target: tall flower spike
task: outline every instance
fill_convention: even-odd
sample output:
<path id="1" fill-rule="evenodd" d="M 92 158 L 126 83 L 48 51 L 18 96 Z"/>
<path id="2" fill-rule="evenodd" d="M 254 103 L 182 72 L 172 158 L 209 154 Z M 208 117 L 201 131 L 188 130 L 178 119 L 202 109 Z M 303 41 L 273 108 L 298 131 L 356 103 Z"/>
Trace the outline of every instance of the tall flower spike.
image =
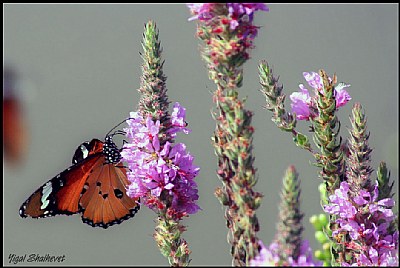
<path id="1" fill-rule="evenodd" d="M 160 144 L 163 144 L 167 141 L 165 133 L 165 129 L 170 119 L 170 115 L 168 109 L 170 103 L 168 100 L 166 82 L 166 77 L 163 72 L 163 66 L 164 62 L 161 57 L 162 50 L 159 38 L 159 32 L 154 22 L 150 21 L 146 24 L 145 24 L 142 43 L 143 53 L 140 53 L 143 60 L 143 63 L 141 67 L 142 71 L 142 75 L 140 79 L 141 83 L 138 90 L 141 95 L 139 102 L 138 111 L 145 119 L 149 116 L 155 121 L 160 121 L 160 133 L 162 133 Z"/>
<path id="2" fill-rule="evenodd" d="M 294 166 L 290 166 L 286 171 L 283 181 L 283 185 L 280 197 L 281 199 L 279 207 L 279 217 L 277 225 L 277 232 L 275 237 L 275 241 L 278 245 L 281 259 L 286 259 L 291 256 L 295 260 L 297 260 L 300 254 L 300 249 L 301 245 L 303 228 L 302 221 L 304 215 L 300 209 L 300 181 Z"/>
<path id="3" fill-rule="evenodd" d="M 324 70 L 320 70 L 319 75 L 322 81 L 322 87 L 321 91 L 317 91 L 317 107 L 318 113 L 316 117 L 313 121 L 314 131 L 314 141 L 322 153 L 317 157 L 317 165 L 322 167 L 321 177 L 327 182 L 327 190 L 329 194 L 339 187 L 340 180 L 344 180 L 344 173 L 345 169 L 341 144 L 341 140 L 338 140 L 340 128 L 340 123 L 335 115 L 336 107 L 336 102 L 334 96 L 334 89 L 336 82 L 336 76 L 334 75 L 333 79 L 330 79 Z"/>
<path id="4" fill-rule="evenodd" d="M 312 251 L 307 240 L 302 240 L 303 222 L 302 224 L 303 214 L 300 209 L 300 181 L 294 166 L 289 166 L 285 173 L 283 180 L 283 185 L 280 197 L 281 197 L 279 208 L 279 216 L 275 238 L 268 248 L 264 246 L 262 242 L 260 242 L 261 249 L 260 254 L 250 261 L 250 266 L 317 266 L 323 264 L 320 262 L 315 262 L 312 257 Z"/>
<path id="5" fill-rule="evenodd" d="M 341 181 L 345 180 L 345 164 L 343 156 L 343 150 L 341 146 L 341 138 L 339 141 L 338 139 L 340 128 L 340 124 L 335 113 L 336 109 L 335 92 L 334 87 L 337 82 L 336 74 L 331 80 L 324 70 L 320 70 L 319 73 L 321 88 L 317 88 L 316 92 L 317 100 L 316 99 L 317 115 L 312 120 L 314 130 L 314 134 L 313 138 L 315 143 L 319 149 L 321 153 L 315 155 L 317 161 L 316 166 L 321 168 L 320 176 L 325 182 L 327 194 L 330 195 L 339 187 Z M 344 257 L 343 247 L 332 247 L 334 262 L 341 262 Z M 334 232 L 337 228 L 335 221 L 335 215 L 331 215 L 330 220 L 330 229 Z M 311 83 L 308 79 L 309 84 L 311 85 Z"/>
<path id="6" fill-rule="evenodd" d="M 335 113 L 338 108 L 346 104 L 351 98 L 345 89 L 351 85 L 343 83 L 337 83 L 336 74 L 331 79 L 323 69 L 318 72 L 304 72 L 303 75 L 309 86 L 313 88 L 314 92 L 313 96 L 304 85 L 300 84 L 300 92 L 296 92 L 290 95 L 292 109 L 298 120 L 307 120 L 311 122 L 310 130 L 314 133 L 313 138 L 314 142 L 319 150 L 319 152 L 314 152 L 307 136 L 295 131 L 296 121 L 290 113 L 285 111 L 283 104 L 284 96 L 276 85 L 276 81 L 268 65 L 264 61 L 259 65 L 260 80 L 262 87 L 262 93 L 265 95 L 267 104 L 266 108 L 273 112 L 273 120 L 279 128 L 292 133 L 294 142 L 298 146 L 311 152 L 316 160 L 315 166 L 322 168 L 319 175 L 324 180 L 326 196 L 321 200 L 328 200 L 327 197 L 333 193 L 345 179 L 344 147 L 339 136 L 340 124 Z M 335 223 L 334 215 L 330 215 L 330 223 Z M 330 224 L 331 230 L 335 230 L 336 226 Z M 336 248 L 333 252 L 337 260 Z"/>
<path id="7" fill-rule="evenodd" d="M 125 130 L 129 143 L 125 144 L 126 149 L 121 152 L 122 157 L 128 164 L 130 170 L 127 174 L 130 183 L 127 194 L 133 198 L 140 198 L 141 204 L 147 206 L 154 211 L 157 215 L 155 232 L 153 236 L 161 252 L 168 259 L 170 266 L 187 266 L 190 261 L 189 256 L 191 252 L 186 241 L 180 237 L 186 229 L 180 222 L 182 218 L 195 213 L 200 209 L 197 203 L 198 198 L 197 185 L 194 179 L 199 174 L 199 168 L 193 164 L 194 158 L 186 151 L 186 147 L 183 143 L 174 144 L 173 140 L 178 132 L 190 133 L 185 120 L 185 108 L 175 102 L 171 116 L 168 110 L 169 102 L 166 94 L 165 79 L 162 69 L 161 50 L 158 38 L 158 31 L 154 23 L 150 21 L 145 26 L 142 45 L 144 51 L 142 55 L 144 61 L 142 68 L 141 86 L 139 90 L 141 94 L 138 111 L 130 114 L 131 119 L 127 121 L 128 126 Z"/>
<path id="8" fill-rule="evenodd" d="M 242 87 L 243 75 L 242 66 L 249 57 L 249 51 L 253 46 L 253 41 L 257 34 L 258 27 L 253 25 L 254 14 L 256 10 L 269 10 L 265 4 L 251 3 L 207 3 L 205 4 L 188 4 L 193 16 L 188 20 L 198 20 L 197 29 L 197 36 L 205 42 L 201 49 L 202 58 L 207 64 L 210 79 L 218 86 L 214 94 L 214 100 L 217 110 L 214 116 L 216 123 L 216 128 L 213 139 L 215 151 L 218 158 L 218 176 L 224 185 L 216 189 L 215 194 L 220 201 L 226 208 L 225 215 L 229 229 L 228 241 L 231 245 L 231 252 L 234 266 L 244 266 L 249 264 L 249 260 L 258 255 L 259 247 L 257 235 L 259 226 L 255 211 L 261 204 L 261 194 L 252 190 L 256 183 L 255 172 L 253 165 L 254 158 L 252 154 L 252 136 L 255 129 L 251 126 L 252 112 L 244 108 L 244 100 L 239 99 L 237 88 Z"/>
<path id="9" fill-rule="evenodd" d="M 350 187 L 350 193 L 353 197 L 358 195 L 361 189 L 367 189 L 371 190 L 370 174 L 372 173 L 372 169 L 370 166 L 371 159 L 370 155 L 372 151 L 368 144 L 369 133 L 367 132 L 365 115 L 362 110 L 362 107 L 360 103 L 355 103 L 352 110 L 352 117 L 350 118 L 351 124 L 351 128 L 349 131 L 350 135 L 348 139 L 348 156 L 346 160 L 346 177 Z"/>
<path id="10" fill-rule="evenodd" d="M 398 248 L 398 232 L 395 226 L 395 217 L 392 211 L 394 204 L 394 200 L 388 197 L 379 200 L 379 179 L 375 185 L 372 185 L 370 175 L 372 171 L 370 164 L 370 156 L 371 150 L 368 145 L 369 134 L 366 130 L 366 121 L 365 116 L 359 103 L 355 103 L 352 110 L 350 137 L 348 141 L 348 155 L 346 169 L 347 181 L 341 182 L 340 186 L 329 198 L 329 204 L 324 206 L 326 212 L 334 216 L 335 222 L 331 223 L 336 227 L 332 233 L 333 238 L 338 244 L 336 250 L 338 254 L 336 262 L 345 266 L 356 265 L 376 265 L 380 266 L 391 265 L 396 261 L 395 253 Z M 381 172 L 386 173 L 382 166 Z"/>

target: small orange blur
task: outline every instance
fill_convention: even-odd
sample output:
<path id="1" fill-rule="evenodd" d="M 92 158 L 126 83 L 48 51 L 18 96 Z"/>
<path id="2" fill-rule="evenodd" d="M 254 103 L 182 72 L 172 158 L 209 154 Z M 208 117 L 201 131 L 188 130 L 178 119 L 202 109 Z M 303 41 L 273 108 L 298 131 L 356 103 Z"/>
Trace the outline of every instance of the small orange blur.
<path id="1" fill-rule="evenodd" d="M 16 72 L 10 68 L 4 67 L 3 72 L 3 154 L 5 163 L 15 167 L 17 164 L 21 164 L 25 157 L 27 152 L 28 142 L 28 131 L 21 100 L 20 101 L 20 96 L 15 88 L 18 77 Z"/>

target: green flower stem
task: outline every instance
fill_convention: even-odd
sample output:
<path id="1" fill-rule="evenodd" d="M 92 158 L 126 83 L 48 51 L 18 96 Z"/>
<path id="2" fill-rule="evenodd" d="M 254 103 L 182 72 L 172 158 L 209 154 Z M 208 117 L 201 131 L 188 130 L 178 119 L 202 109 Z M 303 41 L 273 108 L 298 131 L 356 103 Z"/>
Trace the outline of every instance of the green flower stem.
<path id="1" fill-rule="evenodd" d="M 320 176 L 325 183 L 327 197 L 335 193 L 333 192 L 340 187 L 340 182 L 344 180 L 345 172 L 345 165 L 343 155 L 343 149 L 341 145 L 341 139 L 338 140 L 340 128 L 340 123 L 335 115 L 336 107 L 336 103 L 334 95 L 334 86 L 337 81 L 336 75 L 334 75 L 331 81 L 324 70 L 320 70 L 319 74 L 323 82 L 323 87 L 322 92 L 318 92 L 317 105 L 318 115 L 310 121 L 312 121 L 314 132 L 313 140 L 320 151 L 320 153 L 314 155 L 317 161 L 315 165 L 321 168 Z M 345 238 L 344 236 L 340 238 L 343 240 L 331 245 L 332 259 L 332 265 L 337 265 L 345 261 L 345 250 L 341 245 L 345 243 Z M 334 215 L 330 215 L 329 220 L 330 224 L 329 228 L 333 233 L 338 227 L 336 223 L 335 224 L 336 219 Z"/>
<path id="2" fill-rule="evenodd" d="M 266 105 L 263 107 L 273 113 L 272 120 L 280 130 L 292 133 L 293 140 L 298 147 L 305 149 L 315 155 L 315 153 L 312 149 L 307 136 L 299 132 L 295 128 L 297 123 L 296 116 L 286 111 L 284 103 L 286 96 L 282 91 L 284 87 L 278 83 L 278 78 L 274 76 L 272 69 L 266 61 L 261 61 L 258 67 L 260 80 L 260 83 L 262 87 L 260 90 L 264 95 L 266 99 Z"/>
<path id="3" fill-rule="evenodd" d="M 172 142 L 171 138 L 166 134 L 167 124 L 170 120 L 170 116 L 168 111 L 169 103 L 167 95 L 166 78 L 163 72 L 163 61 L 160 55 L 162 51 L 158 37 L 159 33 L 154 22 L 150 20 L 145 26 L 142 43 L 143 52 L 141 55 L 143 60 L 142 69 L 141 84 L 138 90 L 141 94 L 139 102 L 139 111 L 144 118 L 151 116 L 154 121 L 160 120 L 160 131 L 159 135 L 160 145 L 164 145 L 167 141 Z M 168 203 L 171 201 L 165 200 L 163 209 L 158 209 L 158 216 L 156 220 L 157 225 L 153 236 L 163 256 L 167 258 L 171 266 L 176 267 L 188 266 L 190 261 L 189 256 L 191 252 L 188 248 L 187 242 L 181 238 L 181 234 L 185 231 L 185 227 L 175 220 L 168 217 Z"/>
<path id="4" fill-rule="evenodd" d="M 203 59 L 208 64 L 209 77 L 217 86 L 213 99 L 216 105 L 216 111 L 213 115 L 216 122 L 216 129 L 212 139 L 219 166 L 217 174 L 222 183 L 222 187 L 217 188 L 215 193 L 222 205 L 226 207 L 225 216 L 229 230 L 228 235 L 228 241 L 231 245 L 232 262 L 234 266 L 244 266 L 249 265 L 250 260 L 259 254 L 259 240 L 255 234 L 259 231 L 259 225 L 255 210 L 260 206 L 262 195 L 252 189 L 256 183 L 252 142 L 254 129 L 251 125 L 252 112 L 244 108 L 244 101 L 239 98 L 238 88 L 242 86 L 243 76 L 242 66 L 248 58 L 247 50 L 251 47 L 244 45 L 242 40 L 237 33 L 230 30 L 228 26 L 220 22 L 228 15 L 226 4 L 216 4 L 214 10 L 216 18 L 205 22 L 199 22 L 197 32 L 200 39 L 204 41 L 201 54 Z M 213 30 L 218 28 L 223 30 L 217 33 Z"/>
<path id="5" fill-rule="evenodd" d="M 351 127 L 349 130 L 349 137 L 347 141 L 346 175 L 346 180 L 349 185 L 349 193 L 352 198 L 358 196 L 361 190 L 366 190 L 372 192 L 370 176 L 372 169 L 370 166 L 370 155 L 372 151 L 368 144 L 369 133 L 367 132 L 366 119 L 360 103 L 355 103 L 352 109 L 352 116 L 350 117 Z M 354 255 L 351 251 L 339 245 L 340 253 L 337 261 L 341 263 L 346 262 L 350 264 L 355 262 Z M 349 242 L 345 236 L 339 236 L 339 235 L 334 238 L 341 244 Z"/>
<path id="6" fill-rule="evenodd" d="M 164 256 L 168 259 L 169 263 L 172 267 L 185 267 L 189 265 L 190 260 L 189 256 L 191 252 L 185 240 L 181 239 L 181 234 L 185 231 L 185 227 L 179 224 L 180 223 L 168 218 L 164 215 L 159 215 L 156 221 L 157 225 L 153 236 L 163 256 Z"/>
<path id="7" fill-rule="evenodd" d="M 319 92 L 317 102 L 318 116 L 312 120 L 314 131 L 313 139 L 315 143 L 320 150 L 320 154 L 315 154 L 317 162 L 315 165 L 323 169 L 320 173 L 321 178 L 326 182 L 327 196 L 334 194 L 334 191 L 339 188 L 340 183 L 344 178 L 345 164 L 344 166 L 343 150 L 341 146 L 341 140 L 338 141 L 340 127 L 340 123 L 335 115 L 336 107 L 336 102 L 334 96 L 334 84 L 336 84 L 336 77 L 334 74 L 332 81 L 329 81 L 328 76 L 324 70 L 320 70 L 319 74 L 322 78 L 324 87 L 323 87 L 322 92 Z"/>
<path id="8" fill-rule="evenodd" d="M 365 114 L 362 111 L 362 107 L 360 103 L 355 103 L 352 109 L 352 117 L 350 118 L 351 124 L 351 128 L 349 131 L 350 135 L 348 139 L 348 156 L 346 160 L 347 166 L 346 177 L 350 187 L 350 193 L 353 197 L 358 195 L 359 191 L 362 189 L 367 189 L 372 191 L 371 186 L 370 174 L 372 173 L 372 168 L 370 167 L 371 159 L 370 155 L 372 151 L 368 144 L 369 133 L 367 131 Z"/>
<path id="9" fill-rule="evenodd" d="M 249 261 L 259 254 L 258 239 L 255 233 L 259 231 L 258 219 L 254 211 L 260 206 L 262 196 L 260 193 L 253 191 L 252 187 L 256 184 L 255 173 L 255 169 L 253 166 L 254 157 L 252 155 L 252 135 L 254 130 L 251 124 L 252 113 L 243 108 L 243 101 L 238 99 L 238 92 L 234 89 L 229 89 L 225 91 L 220 87 L 215 93 L 215 100 L 218 108 L 219 114 L 216 118 L 217 124 L 213 139 L 219 167 L 218 175 L 223 184 L 223 188 L 217 188 L 215 193 L 221 204 L 227 207 L 225 214 L 227 221 L 227 225 L 229 229 L 228 242 L 232 245 L 231 252 L 233 256 L 233 265 L 238 266 L 243 266 L 248 265 Z"/>
<path id="10" fill-rule="evenodd" d="M 302 237 L 303 227 L 302 220 L 304 215 L 301 211 L 300 206 L 300 196 L 301 192 L 300 187 L 300 181 L 294 166 L 289 166 L 285 173 L 283 180 L 283 185 L 280 197 L 281 199 L 279 207 L 279 218 L 277 222 L 277 233 L 274 240 L 278 244 L 279 250 L 279 256 L 281 260 L 287 260 L 290 256 L 295 260 L 297 260 L 300 254 L 300 250 L 302 242 Z"/>
<path id="11" fill-rule="evenodd" d="M 251 260 L 259 255 L 260 244 L 256 234 L 259 230 L 259 224 L 255 211 L 260 206 L 262 195 L 252 189 L 256 183 L 252 145 L 254 129 L 250 122 L 254 113 L 244 108 L 245 100 L 239 98 L 238 88 L 242 87 L 243 77 L 243 65 L 249 58 L 249 52 L 253 47 L 253 41 L 257 34 L 257 26 L 253 25 L 251 16 L 243 15 L 234 28 L 230 22 L 237 19 L 226 3 L 211 3 L 207 5 L 207 19 L 198 18 L 197 29 L 197 37 L 202 41 L 201 52 L 202 59 L 206 62 L 209 73 L 209 77 L 217 86 L 212 99 L 216 105 L 216 110 L 213 116 L 216 122 L 216 128 L 212 139 L 218 163 L 218 169 L 217 174 L 222 183 L 222 187 L 218 187 L 215 192 L 222 205 L 226 207 L 225 216 L 229 230 L 228 235 L 228 241 L 231 245 L 232 262 L 234 266 L 244 266 L 249 265 Z M 198 11 L 192 10 L 193 15 Z"/>

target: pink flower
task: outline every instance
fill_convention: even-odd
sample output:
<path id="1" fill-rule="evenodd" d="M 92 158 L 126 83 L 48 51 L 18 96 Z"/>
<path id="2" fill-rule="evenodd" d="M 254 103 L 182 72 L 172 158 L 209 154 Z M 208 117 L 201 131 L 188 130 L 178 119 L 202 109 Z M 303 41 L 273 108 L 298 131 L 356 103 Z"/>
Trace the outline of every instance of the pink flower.
<path id="1" fill-rule="evenodd" d="M 231 20 L 230 23 L 230 28 L 231 30 L 235 30 L 240 24 L 241 23 L 248 23 L 252 24 L 252 23 L 254 16 L 254 12 L 258 10 L 269 11 L 269 10 L 268 6 L 263 3 L 227 3 L 228 10 L 229 12 L 229 16 Z"/>
<path id="2" fill-rule="evenodd" d="M 294 267 L 303 266 L 320 266 L 323 264 L 318 261 L 314 261 L 312 257 L 313 256 L 312 249 L 310 248 L 308 240 L 303 240 L 300 249 L 300 253 L 297 259 L 295 260 L 290 256 L 284 260 L 280 259 L 279 254 L 279 247 L 277 243 L 271 243 L 269 247 L 265 247 L 261 240 L 259 243 L 261 247 L 260 254 L 250 261 L 250 266 L 255 266 L 259 267 L 266 266 L 290 266 Z"/>
<path id="3" fill-rule="evenodd" d="M 228 9 L 229 14 L 228 15 L 231 30 L 235 30 L 241 23 L 247 23 L 252 24 L 254 12 L 258 10 L 269 11 L 269 9 L 267 5 L 263 3 L 226 3 L 226 6 Z M 219 14 L 214 14 L 213 10 L 216 4 L 214 3 L 189 3 L 187 5 L 191 12 L 191 13 L 195 15 L 191 17 L 187 20 L 191 21 L 196 20 L 204 21 L 209 20 L 218 15 Z"/>
<path id="4" fill-rule="evenodd" d="M 329 197 L 330 201 L 330 205 L 326 205 L 324 209 L 328 214 L 338 215 L 336 222 L 340 227 L 332 233 L 334 237 L 340 233 L 348 233 L 352 241 L 346 245 L 349 251 L 352 251 L 355 262 L 351 265 L 362 266 L 381 266 L 385 263 L 386 264 L 398 263 L 398 256 L 396 253 L 398 249 L 398 232 L 389 233 L 389 226 L 396 217 L 392 211 L 395 201 L 391 198 L 386 198 L 381 200 L 377 200 L 379 193 L 378 188 L 378 184 L 375 185 L 371 192 L 364 189 L 359 190 L 359 194 L 353 197 L 349 194 L 349 184 L 346 182 L 341 182 L 340 188 L 336 190 L 334 194 Z M 351 263 L 343 263 L 342 266 L 349 266 Z"/>
<path id="5" fill-rule="evenodd" d="M 303 76 L 309 85 L 316 90 L 321 91 L 323 87 L 323 84 L 322 79 L 318 73 L 314 72 L 309 73 L 307 72 L 303 72 Z"/>
<path id="6" fill-rule="evenodd" d="M 188 135 L 191 131 L 190 129 L 186 128 L 187 124 L 185 120 L 186 116 L 186 109 L 183 107 L 177 102 L 173 105 L 173 110 L 171 116 L 171 127 L 169 128 L 167 132 L 173 137 L 177 136 L 174 134 L 181 131 Z"/>
<path id="7" fill-rule="evenodd" d="M 269 266 L 275 266 L 280 263 L 279 262 L 279 256 L 273 253 L 275 252 L 269 248 L 265 247 L 266 246 L 260 240 L 259 243 L 261 247 L 260 254 L 250 261 L 250 266 L 254 267 Z M 270 247 L 274 246 L 272 243 Z"/>
<path id="8" fill-rule="evenodd" d="M 349 94 L 344 88 L 351 87 L 349 86 L 351 85 L 340 82 L 336 87 L 335 85 L 335 90 L 334 95 L 335 93 L 336 106 L 337 108 L 343 106 L 350 100 L 351 100 L 351 96 Z"/>
<path id="9" fill-rule="evenodd" d="M 292 111 L 296 114 L 296 118 L 299 120 L 308 120 L 310 116 L 310 112 L 309 105 L 310 107 L 311 98 L 308 91 L 304 86 L 305 85 L 301 84 L 299 85 L 301 92 L 295 92 L 290 95 Z"/>
<path id="10" fill-rule="evenodd" d="M 130 114 L 132 119 L 127 121 L 129 127 L 125 129 L 129 143 L 125 144 L 121 155 L 128 164 L 130 170 L 127 174 L 128 180 L 131 182 L 127 190 L 127 194 L 133 198 L 141 198 L 141 203 L 154 210 L 163 209 L 168 209 L 169 215 L 178 219 L 188 214 L 196 213 L 200 208 L 196 203 L 199 197 L 197 193 L 197 185 L 194 180 L 199 172 L 199 168 L 193 164 L 194 157 L 186 151 L 186 146 L 182 143 L 175 144 L 168 142 L 162 145 L 159 140 L 160 130 L 160 121 L 153 121 L 152 117 L 143 118 L 140 113 L 134 112 Z M 165 134 L 175 138 L 177 132 L 181 131 L 185 133 L 190 131 L 186 129 L 185 114 L 185 109 L 179 103 L 175 103 Z"/>
<path id="11" fill-rule="evenodd" d="M 188 7 L 194 16 L 193 16 L 188 19 L 190 21 L 197 20 L 208 20 L 212 18 L 212 16 L 213 16 L 211 11 L 214 4 L 212 3 L 190 3 L 186 5 L 188 6 Z"/>
<path id="12" fill-rule="evenodd" d="M 309 86 L 314 89 L 314 95 L 310 96 L 308 89 L 302 84 L 299 84 L 300 92 L 295 92 L 290 95 L 292 111 L 296 114 L 296 118 L 299 120 L 308 120 L 312 117 L 316 116 L 315 112 L 313 113 L 316 109 L 316 105 L 315 105 L 318 92 L 323 93 L 323 83 L 322 79 L 318 73 L 314 72 L 303 72 L 303 75 Z M 344 89 L 351 86 L 342 82 L 334 87 L 334 95 L 336 102 L 336 108 L 343 106 L 351 99 L 351 95 Z M 330 82 L 333 79 L 329 78 Z"/>

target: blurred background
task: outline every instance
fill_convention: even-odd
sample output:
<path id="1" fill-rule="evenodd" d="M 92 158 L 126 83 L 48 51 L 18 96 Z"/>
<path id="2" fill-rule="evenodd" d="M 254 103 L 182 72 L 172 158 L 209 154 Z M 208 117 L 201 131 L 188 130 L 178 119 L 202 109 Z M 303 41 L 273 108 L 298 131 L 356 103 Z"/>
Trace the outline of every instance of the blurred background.
<path id="1" fill-rule="evenodd" d="M 197 179 L 202 210 L 184 221 L 187 229 L 183 236 L 188 242 L 193 265 L 231 265 L 231 259 L 226 238 L 227 232 L 222 207 L 214 196 L 214 189 L 221 184 L 215 174 L 217 165 L 210 138 L 215 126 L 210 111 L 214 106 L 210 93 L 214 86 L 200 57 L 194 22 L 188 22 L 189 11 L 183 4 L 4 4 L 4 67 L 11 68 L 18 74 L 19 83 L 14 86 L 20 97 L 22 122 L 27 122 L 24 126 L 26 150 L 20 153 L 24 156 L 12 163 L 3 159 L 5 166 L 3 173 L 4 265 L 8 265 L 9 254 L 66 255 L 65 265 L 168 265 L 167 261 L 160 253 L 152 237 L 155 214 L 144 206 L 134 218 L 105 230 L 83 224 L 79 215 L 38 219 L 21 219 L 18 214 L 19 207 L 34 190 L 69 166 L 75 149 L 81 142 L 95 138 L 103 139 L 106 133 L 137 107 L 141 60 L 139 55 L 144 24 L 149 20 L 154 20 L 159 28 L 170 102 L 179 101 L 187 110 L 187 120 L 193 133 L 178 136 L 177 142 L 185 142 L 201 171 Z M 288 134 L 279 130 L 271 120 L 271 114 L 261 107 L 265 104 L 260 89 L 257 67 L 260 60 L 266 59 L 280 78 L 286 96 L 298 90 L 298 83 L 305 83 L 301 72 L 323 69 L 330 75 L 337 74 L 338 80 L 352 84 L 349 91 L 353 99 L 337 113 L 342 123 L 341 135 L 347 138 L 351 108 L 355 101 L 360 102 L 366 110 L 372 155 L 373 179 L 380 160 L 386 161 L 395 182 L 395 196 L 398 200 L 398 57 L 398 6 L 393 4 L 269 4 L 270 12 L 256 12 L 255 24 L 261 26 L 251 57 L 244 67 L 244 85 L 240 90 L 242 98 L 247 96 L 246 108 L 255 112 L 253 122 L 255 163 L 259 179 L 255 189 L 264 194 L 262 205 L 257 213 L 261 227 L 259 237 L 268 245 L 274 237 L 282 175 L 290 163 L 295 165 L 302 183 L 302 208 L 304 212 L 304 238 L 309 239 L 313 249 L 317 247 L 309 217 L 322 211 L 319 201 L 317 169 L 309 164 L 314 161 L 310 153 L 296 147 Z M 307 123 L 299 122 L 299 128 L 304 134 L 307 130 Z M 287 97 L 286 107 L 290 107 Z"/>

